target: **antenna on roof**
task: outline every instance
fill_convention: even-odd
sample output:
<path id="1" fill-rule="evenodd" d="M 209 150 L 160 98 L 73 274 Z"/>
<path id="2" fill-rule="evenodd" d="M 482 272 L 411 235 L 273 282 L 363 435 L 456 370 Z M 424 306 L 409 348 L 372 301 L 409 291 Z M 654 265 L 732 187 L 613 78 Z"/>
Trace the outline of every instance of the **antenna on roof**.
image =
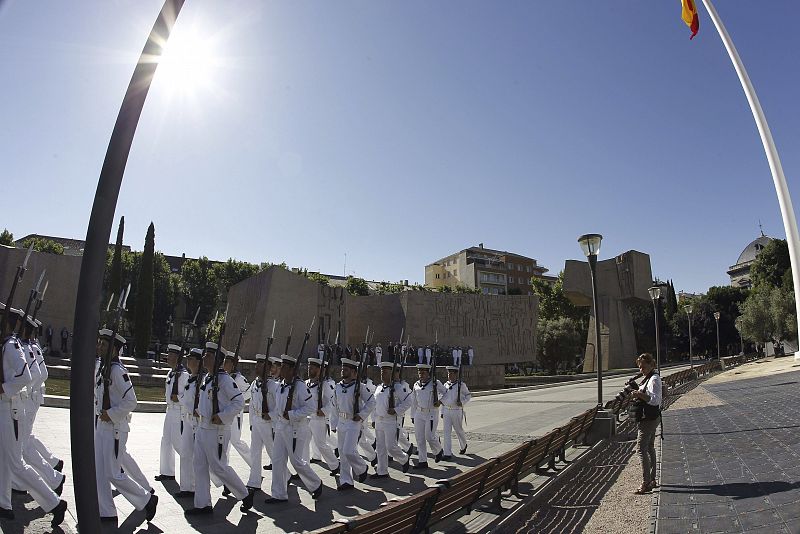
<path id="1" fill-rule="evenodd" d="M 759 226 L 760 232 L 762 237 L 765 237 L 763 230 L 762 224 L 759 218 Z"/>

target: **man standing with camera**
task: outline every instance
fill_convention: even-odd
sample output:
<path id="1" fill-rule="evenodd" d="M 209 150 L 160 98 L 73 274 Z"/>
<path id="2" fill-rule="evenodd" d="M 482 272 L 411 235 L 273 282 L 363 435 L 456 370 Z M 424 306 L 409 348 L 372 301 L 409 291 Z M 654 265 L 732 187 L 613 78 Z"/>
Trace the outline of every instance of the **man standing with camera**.
<path id="1" fill-rule="evenodd" d="M 646 493 L 657 487 L 656 474 L 656 456 L 654 444 L 656 431 L 661 418 L 660 408 L 662 400 L 662 384 L 660 376 L 656 370 L 653 356 L 648 353 L 642 353 L 637 360 L 637 364 L 644 378 L 642 383 L 638 390 L 632 392 L 632 397 L 636 400 L 634 413 L 638 428 L 637 445 L 642 464 L 643 476 L 643 484 L 634 492 L 638 494 Z"/>

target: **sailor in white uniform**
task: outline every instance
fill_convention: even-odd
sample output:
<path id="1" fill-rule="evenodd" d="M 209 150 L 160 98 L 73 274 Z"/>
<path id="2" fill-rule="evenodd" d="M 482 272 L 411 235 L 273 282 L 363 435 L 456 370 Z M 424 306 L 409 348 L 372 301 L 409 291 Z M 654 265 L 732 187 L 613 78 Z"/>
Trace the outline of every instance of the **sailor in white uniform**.
<path id="1" fill-rule="evenodd" d="M 356 375 L 359 362 L 348 358 L 340 358 L 342 379 L 336 386 L 334 398 L 334 402 L 337 413 L 337 427 L 338 447 L 340 455 L 339 491 L 353 490 L 354 486 L 354 478 L 363 483 L 367 477 L 368 466 L 357 450 L 359 435 L 362 430 L 363 422 L 374 409 L 375 405 L 374 395 L 367 385 L 356 381 Z M 356 388 L 358 388 L 359 398 L 357 404 L 355 397 Z"/>
<path id="2" fill-rule="evenodd" d="M 401 385 L 392 375 L 393 361 L 384 361 L 380 364 L 381 372 L 381 383 L 375 388 L 375 409 L 373 416 L 375 423 L 377 464 L 375 473 L 370 478 L 388 478 L 388 459 L 390 454 L 395 461 L 401 464 L 403 472 L 407 472 L 409 467 L 409 459 L 405 451 L 400 448 L 398 444 L 399 431 L 398 422 L 411 405 L 413 398 L 412 392 Z"/>
<path id="3" fill-rule="evenodd" d="M 450 460 L 452 456 L 451 444 L 452 440 L 451 431 L 455 431 L 460 445 L 459 454 L 465 454 L 467 447 L 467 440 L 463 429 L 464 413 L 463 405 L 471 400 L 471 395 L 466 384 L 458 381 L 459 367 L 455 366 L 447 366 L 448 380 L 444 385 L 444 391 L 440 399 L 442 406 L 443 432 L 443 460 Z"/>
<path id="4" fill-rule="evenodd" d="M 160 461 L 159 474 L 154 479 L 158 481 L 174 480 L 176 472 L 175 467 L 175 453 L 180 451 L 183 433 L 185 429 L 185 423 L 182 418 L 181 406 L 179 396 L 184 391 L 189 378 L 189 374 L 184 367 L 181 361 L 183 357 L 181 346 L 169 343 L 167 355 L 163 355 L 168 363 L 170 369 L 165 382 L 166 413 L 163 426 L 160 448 Z"/>
<path id="5" fill-rule="evenodd" d="M 199 423 L 199 394 L 206 372 L 202 367 L 203 351 L 199 348 L 190 349 L 186 362 L 189 376 L 179 395 L 179 400 L 181 408 L 181 419 L 183 427 L 183 431 L 181 435 L 179 485 L 180 490 L 174 497 L 179 498 L 185 498 L 194 497 L 194 448 L 195 436 Z"/>
<path id="6" fill-rule="evenodd" d="M 435 431 L 438 425 L 440 402 L 434 402 L 433 393 L 435 387 L 440 398 L 444 391 L 443 385 L 434 377 L 430 377 L 430 364 L 418 364 L 417 367 L 419 380 L 414 384 L 414 399 L 411 410 L 411 414 L 414 420 L 415 434 L 418 452 L 418 462 L 413 469 L 424 469 L 428 467 L 428 448 L 430 448 L 436 462 L 440 461 L 443 455 L 442 448 Z"/>
<path id="7" fill-rule="evenodd" d="M 333 397 L 335 389 L 335 384 L 332 379 L 322 379 L 320 384 L 320 376 L 322 372 L 322 360 L 318 358 L 308 358 L 308 377 L 306 385 L 313 397 L 312 401 L 316 410 L 309 416 L 309 424 L 312 436 L 312 448 L 316 449 L 316 453 L 322 457 L 330 471 L 337 471 L 339 467 L 339 461 L 336 457 L 330 443 L 330 427 L 328 422 L 334 409 L 333 402 Z"/>

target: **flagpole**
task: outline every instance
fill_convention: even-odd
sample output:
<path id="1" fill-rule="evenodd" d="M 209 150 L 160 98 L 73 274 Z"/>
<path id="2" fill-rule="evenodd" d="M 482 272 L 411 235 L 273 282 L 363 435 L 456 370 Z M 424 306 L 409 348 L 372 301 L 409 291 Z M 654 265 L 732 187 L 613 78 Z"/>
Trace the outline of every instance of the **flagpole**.
<path id="1" fill-rule="evenodd" d="M 736 49 L 711 0 L 702 0 L 718 32 L 734 66 L 749 104 L 756 123 L 771 171 L 779 203 L 787 241 L 791 265 L 798 325 L 798 332 L 800 335 L 800 269 L 798 265 L 800 258 L 800 236 L 793 206 L 777 149 L 761 105 L 742 61 Z M 800 361 L 800 348 L 795 354 L 795 360 Z"/>

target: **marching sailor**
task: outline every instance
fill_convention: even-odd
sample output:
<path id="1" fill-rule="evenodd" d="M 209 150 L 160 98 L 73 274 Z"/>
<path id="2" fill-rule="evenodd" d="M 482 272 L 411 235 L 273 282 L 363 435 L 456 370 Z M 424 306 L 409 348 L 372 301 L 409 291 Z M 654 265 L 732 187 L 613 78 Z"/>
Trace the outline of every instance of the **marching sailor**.
<path id="1" fill-rule="evenodd" d="M 373 466 L 377 464 L 376 441 L 374 429 L 374 421 L 370 422 L 369 418 L 373 415 L 372 413 L 368 416 L 363 418 L 362 425 L 362 430 L 359 438 L 358 447 L 363 457 Z M 370 392 L 374 393 L 375 389 L 375 384 L 365 371 L 362 381 L 367 387 Z"/>
<path id="2" fill-rule="evenodd" d="M 33 335 L 30 340 L 30 344 L 34 352 L 41 376 L 41 384 L 39 391 L 33 390 L 31 394 L 36 403 L 36 411 L 38 414 L 38 408 L 43 404 L 46 391 L 46 381 L 49 377 L 49 373 L 44 358 L 42 349 L 38 339 L 37 335 L 41 330 L 42 323 L 38 319 L 34 319 L 36 324 Z M 55 470 L 60 472 L 63 470 L 64 462 L 58 458 L 34 435 L 32 435 L 29 442 L 49 464 Z M 36 412 L 33 417 L 35 421 Z"/>
<path id="3" fill-rule="evenodd" d="M 113 332 L 109 329 L 101 329 L 99 333 L 100 353 L 104 355 L 110 353 L 110 369 L 100 368 L 100 378 L 96 384 L 95 395 L 97 424 L 95 430 L 95 452 L 96 478 L 99 509 L 102 521 L 117 522 L 117 513 L 112 494 L 112 484 L 138 511 L 145 510 L 148 523 L 155 517 L 158 498 L 127 475 L 122 460 L 126 453 L 126 447 L 130 426 L 131 413 L 137 406 L 136 394 L 126 369 L 119 361 L 119 352 L 127 340 L 117 333 L 112 341 Z"/>
<path id="4" fill-rule="evenodd" d="M 18 483 L 21 489 L 27 491 L 42 509 L 53 514 L 52 525 L 57 526 L 63 522 L 67 504 L 44 482 L 35 469 L 28 465 L 23 458 L 20 423 L 24 416 L 24 406 L 20 397 L 20 391 L 32 380 L 25 355 L 14 333 L 16 323 L 25 312 L 9 307 L 7 321 L 0 320 L 2 327 L 0 334 L 2 353 L 0 364 L 0 519 L 14 519 L 11 500 L 12 476 Z M 0 311 L 5 312 L 5 304 L 0 303 Z"/>
<path id="5" fill-rule="evenodd" d="M 362 430 L 363 422 L 375 408 L 374 396 L 366 384 L 361 383 L 356 378 L 359 362 L 348 358 L 340 358 L 342 379 L 335 388 L 334 402 L 337 413 L 337 427 L 338 447 L 340 455 L 340 483 L 337 490 L 344 491 L 354 489 L 354 477 L 363 483 L 367 477 L 368 466 L 357 450 L 359 435 Z M 356 388 L 358 388 L 359 397 L 357 406 L 355 396 Z"/>
<path id="6" fill-rule="evenodd" d="M 339 461 L 336 457 L 329 438 L 331 429 L 328 422 L 333 410 L 333 397 L 335 389 L 335 383 L 330 379 L 321 379 L 322 369 L 322 360 L 318 358 L 308 358 L 308 378 L 306 385 L 313 397 L 314 411 L 309 418 L 309 424 L 312 437 L 311 447 L 326 463 L 329 470 L 333 472 L 339 470 Z"/>
<path id="7" fill-rule="evenodd" d="M 404 427 L 405 417 L 404 415 L 399 415 L 397 423 L 398 429 L 397 433 L 398 437 L 398 444 L 405 453 L 410 456 L 413 451 L 413 446 L 410 441 L 409 436 Z M 401 371 L 403 367 L 402 363 L 396 367 L 394 375 L 394 380 L 406 391 L 412 394 L 411 401 L 413 405 L 413 390 L 406 380 L 401 378 Z"/>
<path id="8" fill-rule="evenodd" d="M 312 401 L 313 397 L 306 386 L 305 382 L 295 373 L 296 357 L 282 355 L 281 371 L 282 383 L 272 385 L 275 396 L 273 426 L 275 434 L 272 458 L 273 464 L 271 494 L 264 502 L 271 504 L 288 501 L 288 485 L 289 475 L 287 459 L 291 463 L 314 500 L 320 497 L 323 487 L 322 481 L 306 461 L 307 453 L 303 452 L 308 448 L 311 437 L 308 418 L 315 410 L 315 405 Z"/>
<path id="9" fill-rule="evenodd" d="M 451 441 L 451 430 L 455 430 L 460 446 L 459 454 L 464 455 L 467 449 L 467 442 L 463 427 L 464 414 L 463 405 L 471 400 L 471 395 L 466 384 L 459 380 L 459 366 L 447 366 L 448 380 L 444 385 L 444 391 L 440 399 L 442 404 L 443 434 L 443 460 L 450 460 L 452 456 Z"/>
<path id="10" fill-rule="evenodd" d="M 181 412 L 181 422 L 183 431 L 181 435 L 181 442 L 179 452 L 180 457 L 179 486 L 180 490 L 174 497 L 179 498 L 194 497 L 194 448 L 195 436 L 199 421 L 198 407 L 200 398 L 199 393 L 206 371 L 202 367 L 203 351 L 199 348 L 192 348 L 189 353 L 187 360 L 188 371 L 189 377 L 181 390 L 179 397 Z"/>
<path id="11" fill-rule="evenodd" d="M 231 424 L 242 409 L 244 402 L 243 395 L 232 378 L 222 369 L 216 353 L 221 350 L 216 343 L 207 341 L 202 363 L 208 373 L 200 388 L 200 399 L 198 405 L 200 421 L 195 437 L 194 452 L 194 467 L 195 483 L 194 508 L 186 511 L 186 515 L 212 514 L 210 487 L 210 478 L 212 473 L 238 499 L 242 501 L 241 510 L 246 512 L 252 507 L 254 494 L 248 490 L 228 462 L 228 449 L 231 433 Z"/>
<path id="12" fill-rule="evenodd" d="M 255 354 L 256 362 L 253 381 L 251 383 L 251 398 L 249 406 L 249 415 L 251 436 L 250 451 L 250 473 L 247 484 L 248 490 L 260 489 L 262 480 L 261 471 L 262 454 L 264 449 L 271 455 L 272 449 L 272 423 L 268 411 L 271 404 L 269 396 L 269 384 L 272 380 L 267 369 L 267 358 L 265 354 Z M 266 398 L 266 407 L 264 402 Z"/>
<path id="13" fill-rule="evenodd" d="M 189 374 L 181 363 L 183 355 L 181 346 L 169 343 L 166 358 L 170 369 L 165 382 L 166 415 L 164 421 L 160 449 L 160 474 L 155 477 L 155 481 L 175 480 L 175 453 L 181 450 L 182 435 L 185 429 L 185 421 L 183 421 L 179 395 L 184 392 L 189 378 Z"/>
<path id="14" fill-rule="evenodd" d="M 434 388 L 437 388 L 437 393 L 440 398 L 445 389 L 439 380 L 430 376 L 430 364 L 418 364 L 417 367 L 419 380 L 414 384 L 414 393 L 411 414 L 414 420 L 414 424 L 418 458 L 418 462 L 413 469 L 424 469 L 428 467 L 427 459 L 428 446 L 434 456 L 434 460 L 438 463 L 443 455 L 442 448 L 436 433 L 438 423 L 440 402 L 434 403 L 433 394 Z"/>
<path id="15" fill-rule="evenodd" d="M 402 466 L 402 471 L 407 473 L 409 466 L 409 458 L 405 451 L 398 445 L 399 430 L 398 423 L 405 411 L 412 405 L 412 393 L 392 377 L 393 362 L 384 361 L 380 363 L 381 373 L 381 382 L 375 390 L 375 410 L 373 416 L 375 423 L 377 463 L 376 472 L 370 478 L 388 478 L 388 459 L 389 455 Z"/>
<path id="16" fill-rule="evenodd" d="M 239 390 L 242 394 L 245 403 L 251 399 L 250 385 L 244 376 L 238 369 L 238 356 L 232 351 L 225 351 L 225 356 L 223 368 L 235 382 Z M 249 467 L 251 460 L 250 446 L 241 438 L 241 433 L 243 421 L 243 405 L 232 424 L 231 429 L 230 445 L 234 447 Z M 228 495 L 227 491 L 222 494 Z"/>

